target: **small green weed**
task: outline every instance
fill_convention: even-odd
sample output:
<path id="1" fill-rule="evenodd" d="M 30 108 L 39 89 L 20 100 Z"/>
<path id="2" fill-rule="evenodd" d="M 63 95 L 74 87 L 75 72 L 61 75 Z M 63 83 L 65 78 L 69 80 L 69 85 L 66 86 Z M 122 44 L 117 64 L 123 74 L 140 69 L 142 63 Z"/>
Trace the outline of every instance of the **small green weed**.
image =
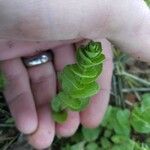
<path id="1" fill-rule="evenodd" d="M 79 130 L 70 140 L 68 143 L 67 141 L 65 146 L 63 146 L 62 150 L 115 150 L 150 150 L 149 140 L 150 136 L 150 114 L 149 116 L 150 109 L 149 111 L 150 105 L 150 93 L 148 94 L 144 94 L 142 97 L 142 101 L 135 104 L 131 111 L 128 109 L 122 109 L 118 107 L 115 107 L 110 105 L 108 108 L 104 118 L 101 124 L 98 128 L 94 129 L 89 129 L 82 127 Z"/>

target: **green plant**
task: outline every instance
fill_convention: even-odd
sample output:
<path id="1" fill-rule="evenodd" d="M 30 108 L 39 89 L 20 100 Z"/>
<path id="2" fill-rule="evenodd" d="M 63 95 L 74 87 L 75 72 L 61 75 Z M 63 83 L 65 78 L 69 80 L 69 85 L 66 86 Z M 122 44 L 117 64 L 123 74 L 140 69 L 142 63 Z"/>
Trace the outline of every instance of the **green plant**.
<path id="1" fill-rule="evenodd" d="M 138 139 L 134 138 L 139 134 L 141 134 L 145 133 L 145 137 L 149 137 L 148 136 L 150 133 L 150 129 L 149 131 L 150 125 L 150 114 L 149 116 L 150 109 L 149 111 L 150 103 L 150 94 L 146 94 L 142 96 L 142 100 L 141 103 L 136 104 L 130 112 L 129 109 L 125 109 L 123 110 L 120 108 L 109 106 L 104 118 L 102 124 L 103 127 L 108 130 L 109 129 L 112 134 L 109 134 L 112 136 L 108 137 L 107 136 L 107 140 L 110 140 L 112 143 L 111 149 L 114 150 L 121 150 L 119 149 L 128 150 L 150 150 L 150 148 L 147 144 L 143 143 L 140 142 L 142 141 L 136 141 L 138 142 L 134 141 Z"/>
<path id="2" fill-rule="evenodd" d="M 128 109 L 122 109 L 117 107 L 109 106 L 106 113 L 102 123 L 101 126 L 110 132 L 111 132 L 111 136 L 107 136 L 105 140 L 105 147 L 108 145 L 107 148 L 110 146 L 110 142 L 109 144 L 106 144 L 106 141 L 111 141 L 111 150 L 121 150 L 119 149 L 126 150 L 150 150 L 150 148 L 147 144 L 143 143 L 140 142 L 142 141 L 137 141 L 137 142 L 134 140 L 140 140 L 135 137 L 139 135 L 137 134 L 143 134 L 143 136 L 148 137 L 149 137 L 150 131 L 150 114 L 149 116 L 150 108 L 150 94 L 145 94 L 142 96 L 142 100 L 141 102 L 134 105 L 132 110 L 131 111 Z M 100 144 L 102 145 L 105 150 L 104 145 L 104 144 Z"/>
<path id="3" fill-rule="evenodd" d="M 143 123 L 143 119 L 144 118 L 140 119 L 136 117 L 134 119 L 135 122 L 133 126 L 133 119 L 135 111 L 136 108 L 140 109 L 140 114 L 144 111 L 149 117 L 149 109 L 145 109 L 150 106 L 150 94 L 144 94 L 141 99 L 143 100 L 132 107 L 134 108 L 130 110 L 128 109 L 123 109 L 109 105 L 109 106 L 106 112 L 103 120 L 101 124 L 98 128 L 94 129 L 89 129 L 82 127 L 79 130 L 70 140 L 69 143 L 67 140 L 67 145 L 63 144 L 63 150 L 73 150 L 77 149 L 82 150 L 150 150 L 150 141 L 149 143 L 150 137 L 150 132 L 148 127 L 150 127 L 150 123 L 148 119 L 148 122 Z M 146 131 L 143 135 L 143 130 Z M 138 132 L 137 129 L 137 125 L 138 127 Z M 141 125 L 139 128 L 139 124 Z"/>
<path id="4" fill-rule="evenodd" d="M 150 111 L 150 94 L 147 94 L 143 95 L 141 104 L 136 104 L 132 111 L 131 117 L 131 121 L 130 119 L 132 125 L 136 132 L 143 133 L 150 133 L 150 113 L 149 115 Z"/>
<path id="5" fill-rule="evenodd" d="M 66 66 L 59 76 L 59 81 L 60 79 L 62 89 L 61 90 L 58 94 L 52 101 L 52 103 L 53 117 L 56 122 L 61 123 L 65 121 L 67 117 L 67 112 L 64 110 L 69 109 L 75 111 L 80 111 L 82 110 L 88 105 L 90 98 L 98 92 L 100 88 L 97 83 L 96 80 L 102 71 L 103 63 L 103 62 L 105 58 L 104 54 L 102 54 L 102 50 L 101 45 L 99 42 L 95 42 L 91 41 L 88 45 L 80 47 L 77 51 L 77 55 L 76 58 L 77 62 L 76 64 L 68 65 Z"/>

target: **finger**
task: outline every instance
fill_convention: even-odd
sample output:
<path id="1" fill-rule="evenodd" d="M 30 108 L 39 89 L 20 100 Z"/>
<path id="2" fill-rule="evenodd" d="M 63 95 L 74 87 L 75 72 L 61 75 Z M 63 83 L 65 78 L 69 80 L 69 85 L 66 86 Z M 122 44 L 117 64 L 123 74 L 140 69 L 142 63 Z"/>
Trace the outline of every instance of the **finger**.
<path id="1" fill-rule="evenodd" d="M 72 45 L 65 45 L 67 46 L 63 46 L 53 50 L 55 58 L 54 62 L 55 64 L 56 72 L 58 72 L 62 70 L 67 64 L 71 64 L 75 62 L 75 58 L 74 49 Z M 65 123 L 63 124 L 56 124 L 56 134 L 59 136 L 66 136 L 64 137 L 70 136 L 75 133 L 75 132 L 77 129 L 79 125 L 79 113 L 77 112 L 73 112 L 69 111 L 68 113 L 68 117 Z"/>
<path id="2" fill-rule="evenodd" d="M 101 88 L 100 92 L 92 98 L 89 105 L 84 111 L 80 113 L 81 119 L 81 124 L 86 127 L 90 128 L 94 128 L 98 126 L 100 123 L 103 117 L 107 107 L 109 100 L 110 91 L 111 85 L 111 80 L 113 68 L 112 57 L 111 47 L 109 42 L 105 40 L 102 40 L 102 44 L 103 50 L 104 53 L 106 58 L 104 63 L 103 70 L 103 71 L 100 77 L 97 81 Z"/>
<path id="3" fill-rule="evenodd" d="M 63 44 L 71 42 L 69 40 L 67 41 L 59 41 L 55 42 L 45 41 L 22 41 L 6 40 L 0 40 L 0 55 L 1 53 L 0 58 L 1 61 L 11 59 L 18 57 L 22 57 L 29 56 L 29 55 L 38 53 L 42 51 L 45 51 L 45 49 L 51 49 L 55 47 L 61 46 Z"/>
<path id="4" fill-rule="evenodd" d="M 4 93 L 5 96 L 10 109 L 11 113 L 15 120 L 17 128 L 22 132 L 26 134 L 29 134 L 35 131 L 37 127 L 38 122 L 37 119 L 36 109 L 35 106 L 32 93 L 30 88 L 28 75 L 24 66 L 19 58 L 1 62 L 0 68 L 4 73 L 6 76 L 7 83 Z"/>
<path id="5" fill-rule="evenodd" d="M 37 149 L 44 149 L 50 146 L 53 140 L 55 132 L 55 127 L 52 119 L 50 113 L 49 107 L 45 105 L 42 106 L 37 110 L 38 114 L 38 118 L 39 122 L 38 125 L 38 129 L 35 131 L 36 132 L 28 136 L 28 140 L 31 145 Z"/>
<path id="6" fill-rule="evenodd" d="M 109 36 L 108 34 L 108 39 L 114 44 L 122 50 L 130 54 L 134 57 L 139 60 L 150 62 L 150 10 L 143 0 L 137 1 L 139 0 L 133 1 L 134 0 L 130 1 L 123 1 L 119 1 L 113 5 L 111 6 L 114 6 L 110 9 L 114 10 L 111 18 L 109 24 L 111 26 Z M 120 7 L 121 5 L 125 7 Z M 133 8 L 134 5 L 134 10 Z"/>
<path id="7" fill-rule="evenodd" d="M 53 98 L 56 93 L 56 82 L 55 73 L 52 62 L 50 62 L 37 66 L 28 68 L 29 78 L 30 76 L 31 85 L 34 97 L 35 102 L 37 107 L 38 119 L 38 127 L 36 131 L 32 134 L 28 136 L 29 142 L 31 144 L 36 148 L 41 149 L 48 148 L 46 147 L 50 146 L 53 140 L 55 132 L 55 126 L 53 121 L 52 118 L 49 105 L 50 100 Z"/>
<path id="8" fill-rule="evenodd" d="M 14 0 L 13 3 L 8 0 L 3 1 L 0 6 L 2 14 L 0 17 L 1 22 L 0 31 L 0 37 L 9 39 L 34 40 L 36 39 L 41 40 L 52 40 L 50 41 L 58 40 L 75 39 L 79 37 L 84 37 L 80 33 L 82 34 L 82 30 L 86 32 L 93 31 L 93 26 L 90 22 L 96 23 L 96 29 L 100 28 L 101 24 L 102 26 L 105 19 L 106 18 L 102 15 L 106 14 L 107 10 L 106 6 L 107 6 L 106 2 L 87 0 L 78 1 L 74 0 L 71 1 L 67 0 L 59 1 L 61 0 L 49 1 L 41 1 L 33 0 L 29 3 L 22 1 Z M 87 13 L 83 13 L 83 11 L 86 12 Z"/>

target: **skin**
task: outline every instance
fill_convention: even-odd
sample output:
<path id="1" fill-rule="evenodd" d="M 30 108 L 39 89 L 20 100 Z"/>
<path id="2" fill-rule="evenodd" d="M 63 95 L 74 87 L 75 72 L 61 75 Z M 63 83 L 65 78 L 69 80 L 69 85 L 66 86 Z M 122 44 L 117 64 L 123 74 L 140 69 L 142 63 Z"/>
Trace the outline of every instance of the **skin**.
<path id="1" fill-rule="evenodd" d="M 113 68 L 111 45 L 110 42 L 116 46 L 140 60 L 150 62 L 150 11 L 143 0 L 130 0 L 126 1 L 118 0 L 115 1 L 111 0 L 64 0 L 62 1 L 58 0 L 52 1 L 42 0 L 31 0 L 30 3 L 26 1 L 15 0 L 12 2 L 8 0 L 0 1 L 0 52 L 0 68 L 5 74 L 7 78 L 7 85 L 4 94 L 12 115 L 15 119 L 17 128 L 23 133 L 26 134 L 29 142 L 32 146 L 38 149 L 43 149 L 51 145 L 55 134 L 62 137 L 68 137 L 75 133 L 80 123 L 86 127 L 93 128 L 99 125 L 102 119 L 108 104 L 111 85 L 111 79 Z M 103 47 L 106 58 L 102 75 L 98 82 L 101 86 L 101 90 L 97 95 L 93 97 L 91 102 L 87 109 L 79 114 L 76 112 L 69 112 L 68 120 L 63 125 L 54 124 L 48 103 L 56 93 L 57 86 L 56 77 L 56 73 L 62 70 L 64 66 L 75 62 L 75 46 L 79 46 L 85 39 L 90 39 L 102 42 Z M 31 56 L 51 48 L 55 56 L 54 61 L 35 67 L 29 68 L 25 68 L 21 60 L 21 57 Z"/>

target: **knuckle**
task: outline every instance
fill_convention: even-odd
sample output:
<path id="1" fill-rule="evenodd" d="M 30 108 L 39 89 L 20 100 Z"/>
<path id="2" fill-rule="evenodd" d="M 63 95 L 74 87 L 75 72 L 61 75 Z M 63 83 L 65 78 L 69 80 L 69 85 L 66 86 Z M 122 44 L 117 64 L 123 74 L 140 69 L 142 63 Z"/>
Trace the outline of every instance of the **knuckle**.
<path id="1" fill-rule="evenodd" d="M 9 73 L 6 73 L 5 75 L 7 80 L 9 84 L 12 82 L 16 82 L 20 80 L 21 80 L 22 76 L 23 78 L 24 73 L 20 72 L 16 72 L 18 71 L 15 72 L 11 73 L 13 72 Z"/>
<path id="2" fill-rule="evenodd" d="M 52 75 L 50 74 L 45 74 L 47 75 L 43 75 L 37 78 L 33 77 L 31 77 L 31 83 L 34 84 L 40 84 L 48 81 L 48 79 L 49 81 Z"/>
<path id="3" fill-rule="evenodd" d="M 10 106 L 14 104 L 16 102 L 21 100 L 27 95 L 28 95 L 29 92 L 27 91 L 19 91 L 21 92 L 17 92 L 19 93 L 15 95 L 8 99 L 7 101 L 9 105 Z"/>

